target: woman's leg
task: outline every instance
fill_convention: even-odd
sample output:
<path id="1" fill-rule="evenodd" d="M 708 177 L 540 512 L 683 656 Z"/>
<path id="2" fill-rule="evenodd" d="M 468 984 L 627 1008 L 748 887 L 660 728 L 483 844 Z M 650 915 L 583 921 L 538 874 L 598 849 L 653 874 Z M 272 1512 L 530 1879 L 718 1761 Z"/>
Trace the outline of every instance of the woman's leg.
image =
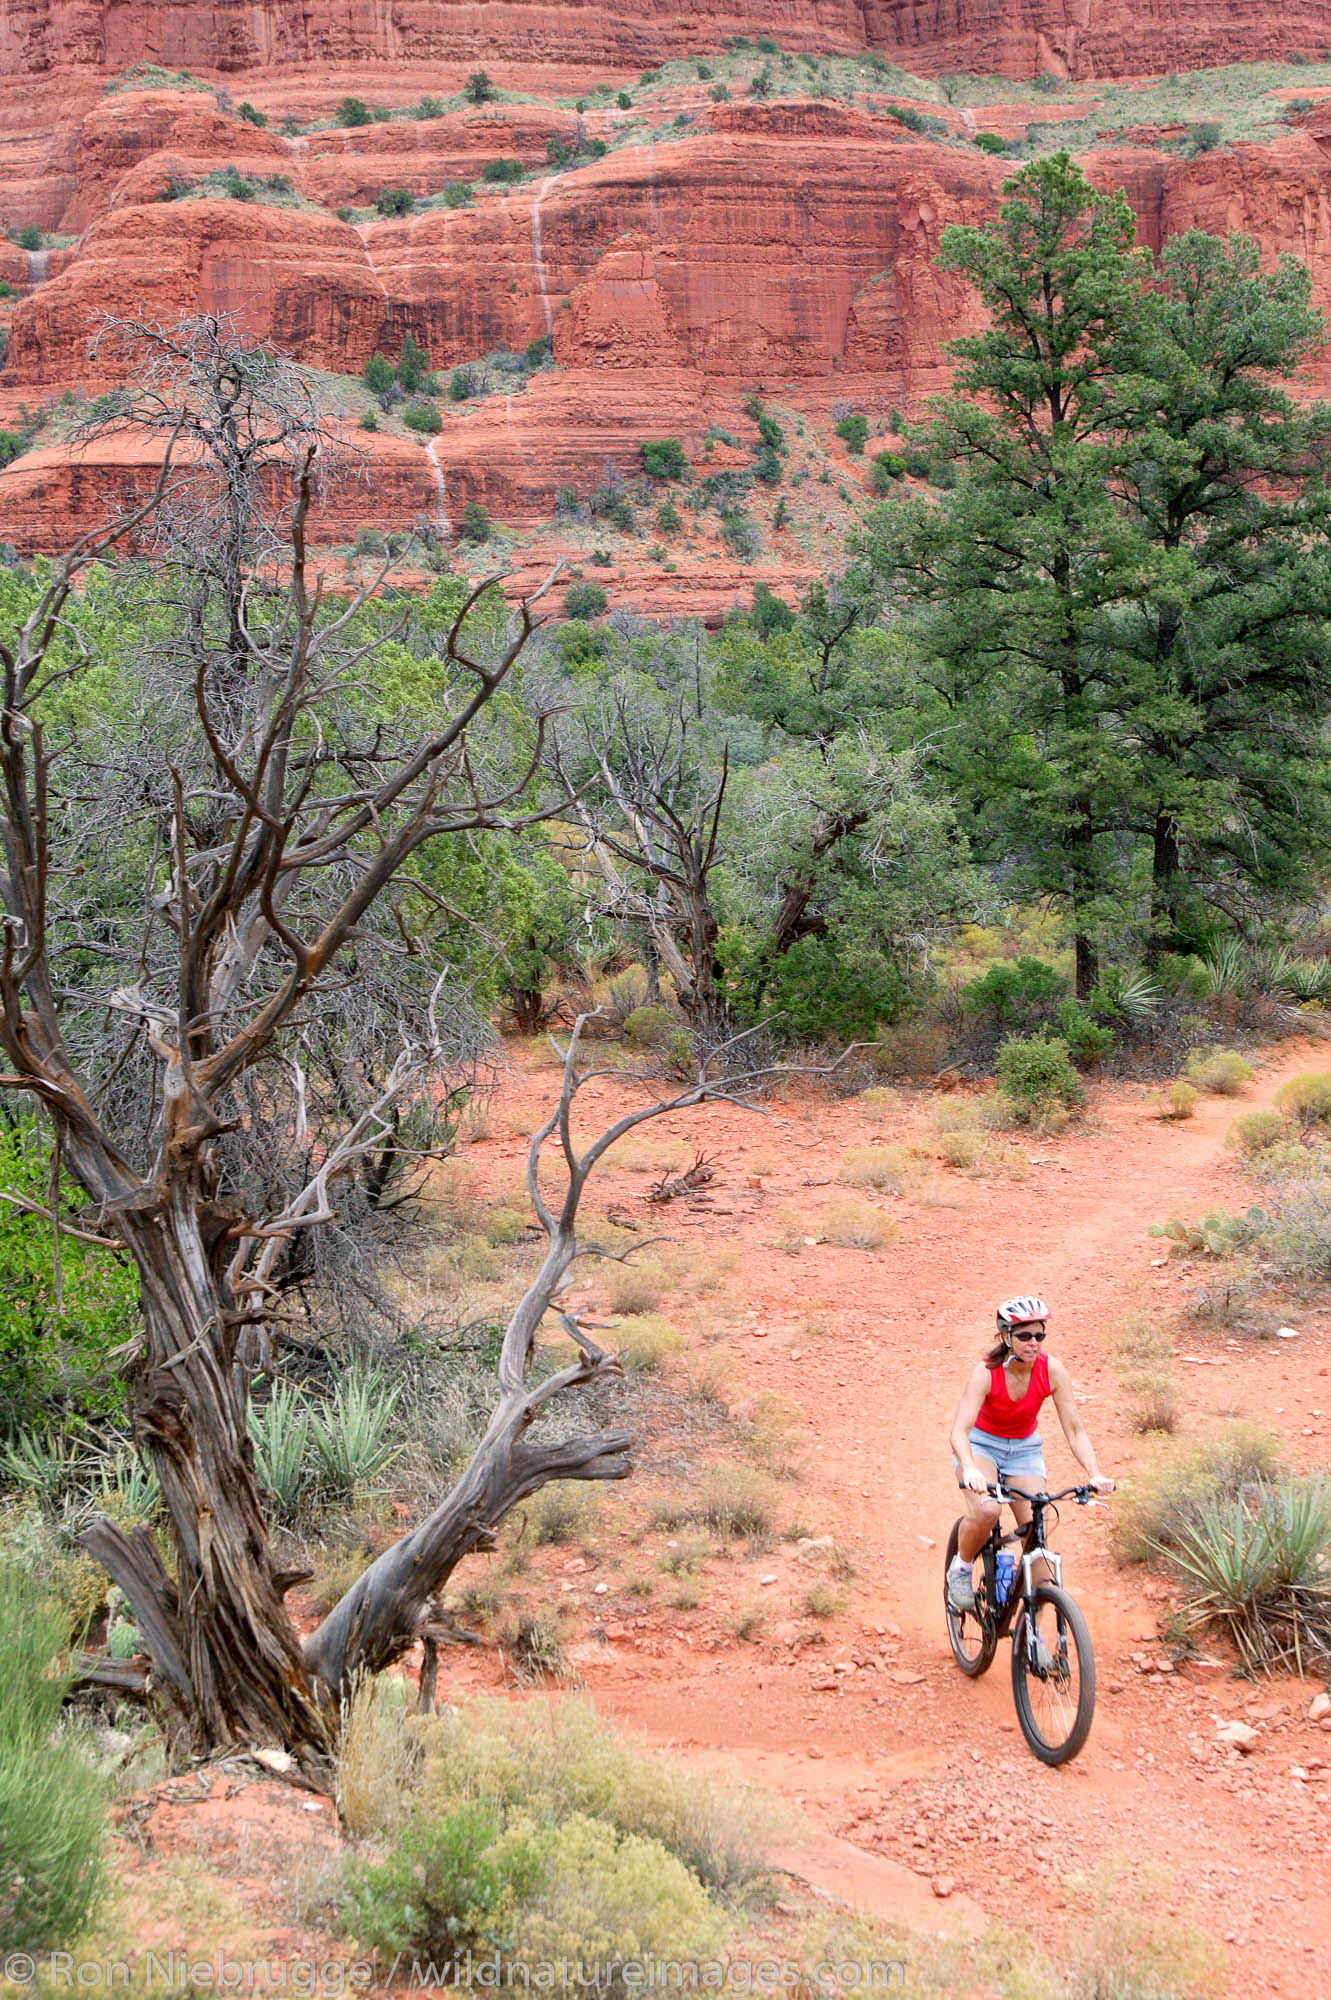
<path id="1" fill-rule="evenodd" d="M 962 1487 L 961 1491 L 967 1514 L 959 1530 L 958 1555 L 968 1563 L 973 1563 L 987 1540 L 1001 1512 L 999 1502 L 991 1496 Z M 976 1450 L 973 1454 L 976 1464 L 990 1484 L 998 1484 L 997 1467 L 989 1456 Z"/>

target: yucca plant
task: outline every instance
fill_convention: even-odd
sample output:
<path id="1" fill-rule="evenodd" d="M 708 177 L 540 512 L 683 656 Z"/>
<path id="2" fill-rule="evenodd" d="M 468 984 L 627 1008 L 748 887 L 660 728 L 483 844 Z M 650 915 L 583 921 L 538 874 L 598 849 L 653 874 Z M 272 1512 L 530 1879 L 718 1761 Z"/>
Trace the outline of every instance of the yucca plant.
<path id="1" fill-rule="evenodd" d="M 1247 953 L 1241 939 L 1226 937 L 1214 940 L 1208 945 L 1202 955 L 1208 992 L 1218 997 L 1247 998 L 1251 991 L 1251 969 Z"/>
<path id="2" fill-rule="evenodd" d="M 311 1478 L 310 1458 L 313 1418 L 307 1402 L 291 1384 L 278 1382 L 265 1406 L 250 1405 L 247 1427 L 255 1455 L 256 1472 L 261 1486 L 270 1496 L 280 1514 L 289 1520 L 296 1515 Z"/>
<path id="3" fill-rule="evenodd" d="M 1302 1672 L 1310 1656 L 1331 1657 L 1331 1484 L 1322 1478 L 1263 1481 L 1250 1495 L 1216 1498 L 1200 1506 L 1194 1518 L 1180 1525 L 1170 1547 L 1154 1544 L 1181 1573 L 1190 1597 L 1189 1617 L 1194 1621 L 1226 1628 L 1249 1671 L 1286 1667 Z"/>
<path id="4" fill-rule="evenodd" d="M 98 1483 L 101 1502 L 123 1526 L 151 1521 L 161 1508 L 162 1498 L 160 1484 L 156 1473 L 129 1444 L 121 1446 L 110 1460 L 101 1464 Z"/>
<path id="5" fill-rule="evenodd" d="M 1287 971 L 1287 987 L 1291 998 L 1299 1004 L 1324 1002 L 1331 997 L 1331 959 L 1290 957 Z"/>
<path id="6" fill-rule="evenodd" d="M 75 1430 L 39 1431 L 31 1427 L 17 1430 L 0 1450 L 0 1479 L 31 1492 L 46 1512 L 59 1512 L 62 1502 L 85 1480 L 94 1463 L 83 1436 Z"/>
<path id="7" fill-rule="evenodd" d="M 387 1436 L 396 1414 L 401 1390 L 387 1383 L 379 1371 L 353 1367 L 341 1378 L 332 1400 L 313 1422 L 311 1436 L 322 1484 L 331 1496 L 349 1498 L 357 1491 L 369 1489 L 398 1455 L 399 1448 Z"/>

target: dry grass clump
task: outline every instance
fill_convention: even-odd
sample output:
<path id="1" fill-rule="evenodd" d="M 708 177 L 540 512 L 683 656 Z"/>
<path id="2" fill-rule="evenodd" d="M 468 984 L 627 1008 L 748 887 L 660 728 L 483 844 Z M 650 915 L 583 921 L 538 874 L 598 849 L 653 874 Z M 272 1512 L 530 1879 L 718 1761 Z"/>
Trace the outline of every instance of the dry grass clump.
<path id="1" fill-rule="evenodd" d="M 1228 1423 L 1200 1439 L 1182 1439 L 1163 1448 L 1118 1496 L 1114 1512 L 1114 1546 L 1121 1562 L 1146 1562 L 1175 1547 L 1184 1528 L 1196 1519 L 1199 1508 L 1218 1499 L 1235 1499 L 1277 1476 L 1279 1469 L 1279 1441 L 1275 1434 L 1245 1420 Z"/>
<path id="2" fill-rule="evenodd" d="M 1111 1330 L 1110 1345 L 1118 1365 L 1119 1381 L 1130 1426 L 1137 1434 L 1171 1433 L 1176 1429 L 1182 1412 L 1182 1396 L 1173 1358 L 1171 1332 L 1145 1313 L 1133 1311 L 1123 1314 Z"/>
<path id="3" fill-rule="evenodd" d="M 770 1391 L 763 1391 L 757 1398 L 745 1446 L 748 1461 L 779 1478 L 788 1480 L 800 1478 L 807 1458 L 809 1438 L 803 1422 L 803 1414 L 798 1405 Z"/>
<path id="4" fill-rule="evenodd" d="M 1187 1075 L 1201 1090 L 1220 1095 L 1234 1095 L 1253 1078 L 1254 1072 L 1251 1065 L 1235 1050 L 1211 1050 L 1196 1048 L 1188 1052 Z"/>
<path id="5" fill-rule="evenodd" d="M 680 1536 L 658 1557 L 656 1566 L 663 1574 L 679 1576 L 696 1572 L 708 1558 L 715 1554 L 715 1546 L 710 1536 L 702 1533 Z"/>
<path id="6" fill-rule="evenodd" d="M 691 1243 L 662 1246 L 656 1254 L 667 1275 L 671 1287 L 694 1299 L 712 1298 L 731 1289 L 739 1263 L 739 1251 L 733 1248 L 703 1249 Z"/>
<path id="7" fill-rule="evenodd" d="M 838 1616 L 845 1610 L 847 1602 L 846 1593 L 825 1582 L 819 1582 L 810 1585 L 804 1593 L 800 1607 L 805 1615 L 820 1619 L 826 1619 Z"/>
<path id="8" fill-rule="evenodd" d="M 1279 1110 L 1306 1132 L 1317 1126 L 1331 1125 L 1331 1072 L 1307 1072 L 1288 1079 L 1276 1091 L 1274 1103 Z"/>
<path id="9" fill-rule="evenodd" d="M 867 1250 L 882 1250 L 896 1240 L 899 1228 L 891 1218 L 864 1204 L 848 1201 L 828 1202 L 823 1212 L 821 1234 L 824 1240 L 837 1246 Z"/>
<path id="10" fill-rule="evenodd" d="M 344 1700 L 336 1766 L 336 1800 L 342 1824 L 355 1839 L 387 1833 L 397 1822 L 421 1769 L 421 1748 L 405 1728 L 407 1683 L 399 1678 L 363 1676 L 357 1679 L 348 1699 Z"/>
<path id="11" fill-rule="evenodd" d="M 959 1095 L 950 1095 L 943 1098 L 933 1109 L 931 1120 L 934 1131 L 941 1135 L 960 1133 L 977 1133 L 981 1128 L 982 1103 L 972 1098 Z"/>
<path id="12" fill-rule="evenodd" d="M 576 1684 L 578 1677 L 577 1672 L 565 1655 L 557 1622 L 547 1614 L 516 1611 L 502 1626 L 498 1635 L 500 1651 L 508 1668 L 520 1684 L 533 1685 L 550 1681 L 564 1685 Z"/>
<path id="13" fill-rule="evenodd" d="M 668 1284 L 667 1275 L 661 1263 L 651 1257 L 641 1257 L 625 1263 L 609 1263 L 604 1266 L 602 1281 L 609 1304 L 616 1313 L 631 1315 L 648 1314 L 659 1306 Z"/>
<path id="14" fill-rule="evenodd" d="M 614 1340 L 623 1365 L 629 1373 L 639 1375 L 657 1372 L 670 1356 L 678 1353 L 682 1346 L 682 1338 L 677 1328 L 663 1315 L 652 1313 L 639 1313 L 625 1317 L 614 1331 Z"/>
<path id="15" fill-rule="evenodd" d="M 624 1135 L 603 1158 L 608 1167 L 627 1172 L 660 1174 L 675 1172 L 686 1164 L 691 1155 L 685 1142 L 638 1128 Z"/>
<path id="16" fill-rule="evenodd" d="M 670 1530 L 692 1525 L 706 1528 L 724 1539 L 760 1539 L 772 1534 L 781 1504 L 781 1491 L 774 1477 L 756 1467 L 721 1460 L 707 1466 L 693 1485 L 677 1494 L 662 1496 L 651 1510 L 653 1526 Z"/>
<path id="17" fill-rule="evenodd" d="M 876 1074 L 911 1079 L 922 1079 L 934 1075 L 946 1059 L 949 1038 L 947 1030 L 939 1023 L 916 1017 L 881 1030 L 877 1039 L 865 1052 Z"/>
<path id="18" fill-rule="evenodd" d="M 872 1129 L 883 1129 L 893 1120 L 901 1106 L 900 1094 L 890 1087 L 879 1085 L 862 1090 L 854 1101 L 864 1123 Z"/>
<path id="19" fill-rule="evenodd" d="M 898 1147 L 876 1144 L 869 1146 L 850 1149 L 843 1155 L 838 1168 L 838 1180 L 848 1185 L 873 1189 L 882 1192 L 900 1193 L 905 1183 L 909 1163 L 907 1153 Z"/>
<path id="20" fill-rule="evenodd" d="M 1180 1122 L 1193 1116 L 1200 1092 L 1196 1084 L 1185 1079 L 1177 1079 L 1159 1091 L 1151 1093 L 1148 1099 L 1151 1115 L 1162 1122 Z"/>
<path id="21" fill-rule="evenodd" d="M 1226 1136 L 1226 1145 L 1238 1152 L 1245 1161 L 1251 1161 L 1257 1156 L 1268 1152 L 1282 1141 L 1286 1132 L 1286 1124 L 1279 1112 L 1274 1110 L 1260 1110 L 1241 1114 L 1231 1125 Z"/>
<path id="22" fill-rule="evenodd" d="M 558 1546 L 584 1540 L 592 1530 L 597 1509 L 595 1501 L 589 1493 L 566 1481 L 553 1481 L 540 1489 L 524 1504 L 525 1538 L 532 1546 Z"/>

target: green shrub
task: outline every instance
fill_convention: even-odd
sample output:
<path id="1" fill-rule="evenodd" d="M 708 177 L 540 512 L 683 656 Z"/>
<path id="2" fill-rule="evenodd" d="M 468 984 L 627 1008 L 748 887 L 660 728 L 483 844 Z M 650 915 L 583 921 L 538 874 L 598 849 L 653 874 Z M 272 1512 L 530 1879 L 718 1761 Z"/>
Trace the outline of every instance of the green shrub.
<path id="1" fill-rule="evenodd" d="M 1331 1125 L 1331 1072 L 1308 1072 L 1288 1079 L 1276 1091 L 1274 1101 L 1276 1107 L 1305 1131 L 1319 1125 Z"/>
<path id="2" fill-rule="evenodd" d="M 900 453 L 885 450 L 873 458 L 870 470 L 870 483 L 872 492 L 879 497 L 885 497 L 906 474 L 906 460 Z"/>
<path id="3" fill-rule="evenodd" d="M 452 181 L 445 184 L 440 195 L 445 206 L 450 209 L 457 209 L 472 206 L 474 190 L 471 184 L 463 181 Z"/>
<path id="4" fill-rule="evenodd" d="M 0 1567 L 0 1757 L 0 1951 L 66 1946 L 83 1931 L 103 1894 L 103 1793 L 100 1780 L 74 1741 L 60 1730 L 61 1705 L 70 1679 L 56 1664 L 66 1638 L 65 1618 L 36 1582 L 8 1565 Z"/>
<path id="5" fill-rule="evenodd" d="M 463 539 L 478 545 L 488 541 L 493 531 L 492 520 L 483 504 L 476 501 L 468 501 L 465 506 L 460 532 Z"/>
<path id="6" fill-rule="evenodd" d="M 623 1023 L 623 1036 L 633 1046 L 643 1048 L 657 1046 L 672 1032 L 676 1024 L 676 1018 L 668 1008 L 662 1005 L 645 1004 L 634 1008 Z"/>
<path id="7" fill-rule="evenodd" d="M 361 127 L 369 125 L 374 118 L 369 106 L 362 100 L 353 96 L 347 96 L 342 99 L 337 108 L 336 118 L 339 125 L 347 127 Z"/>
<path id="8" fill-rule="evenodd" d="M 18 230 L 15 240 L 18 246 L 26 251 L 39 251 L 43 246 L 43 234 L 38 226 L 30 224 L 22 227 Z"/>
<path id="9" fill-rule="evenodd" d="M 711 85 L 708 94 L 710 99 L 715 103 L 727 102 L 731 94 L 725 82 L 719 81 Z"/>
<path id="10" fill-rule="evenodd" d="M 983 975 L 962 988 L 960 999 L 971 1012 L 991 1011 L 999 1025 L 1028 1022 L 1033 1016 L 1066 994 L 1066 980 L 1043 961 L 1022 955 L 1016 961 L 998 960 Z"/>
<path id="11" fill-rule="evenodd" d="M 632 109 L 633 101 L 631 95 L 626 91 L 620 91 L 617 95 L 616 103 L 619 109 L 624 110 Z"/>
<path id="12" fill-rule="evenodd" d="M 974 133 L 974 144 L 986 153 L 996 156 L 1006 154 L 1007 144 L 1001 135 L 986 129 Z"/>
<path id="13" fill-rule="evenodd" d="M 1320 1284 L 1331 1276 L 1331 1188 L 1324 1178 L 1310 1178 L 1280 1189 L 1275 1216 L 1264 1232 L 1263 1243 L 1281 1272 L 1305 1284 Z"/>
<path id="14" fill-rule="evenodd" d="M 261 128 L 267 127 L 269 121 L 267 115 L 259 111 L 249 101 L 243 101 L 239 107 L 239 117 L 250 125 Z"/>
<path id="15" fill-rule="evenodd" d="M 672 500 L 667 499 L 657 510 L 655 519 L 658 527 L 663 533 L 670 534 L 677 533 L 683 524 L 679 511 Z"/>
<path id="16" fill-rule="evenodd" d="M 661 480 L 673 480 L 681 478 L 687 472 L 687 463 L 683 448 L 679 441 L 672 437 L 644 441 L 641 446 L 644 469 L 648 477 Z"/>
<path id="17" fill-rule="evenodd" d="M 346 1866 L 345 1907 L 347 1925 L 363 1944 L 384 1955 L 409 1950 L 425 1952 L 441 1964 L 487 1944 L 506 1896 L 506 1882 L 492 1853 L 499 1829 L 495 1815 L 480 1804 L 466 1804 L 438 1817 L 413 1810 L 395 1832 L 387 1858 L 378 1864 L 353 1857 Z"/>
<path id="18" fill-rule="evenodd" d="M 1223 1095 L 1235 1095 L 1254 1075 L 1253 1069 L 1237 1051 L 1194 1049 L 1188 1053 L 1187 1076 L 1203 1090 Z"/>
<path id="19" fill-rule="evenodd" d="M 463 95 L 469 103 L 477 105 L 490 101 L 496 96 L 495 88 L 485 71 L 479 71 L 471 74 L 463 88 Z"/>
<path id="20" fill-rule="evenodd" d="M 767 638 L 775 634 L 791 630 L 795 622 L 795 612 L 785 601 L 776 596 L 765 582 L 759 581 L 754 586 L 752 607 L 749 615 L 753 629 L 760 637 Z"/>
<path id="21" fill-rule="evenodd" d="M 1285 1122 L 1278 1111 L 1260 1110 L 1243 1114 L 1232 1123 L 1225 1142 L 1246 1158 L 1265 1152 L 1280 1142 L 1286 1132 Z"/>
<path id="22" fill-rule="evenodd" d="M 488 183 L 515 183 L 523 178 L 525 171 L 522 161 L 517 158 L 498 156 L 487 161 L 482 168 L 482 178 Z"/>
<path id="23" fill-rule="evenodd" d="M 1093 1018 L 1079 1002 L 1071 998 L 1065 998 L 1056 1009 L 1055 1020 L 1059 1033 L 1067 1043 L 1071 1060 L 1081 1068 L 1092 1068 L 1113 1050 L 1116 1039 L 1111 1028 Z"/>
<path id="24" fill-rule="evenodd" d="M 572 619 L 587 620 L 600 616 L 607 609 L 608 599 L 606 591 L 600 586 L 587 580 L 571 583 L 566 592 L 564 602 L 566 615 Z"/>
<path id="25" fill-rule="evenodd" d="M 0 1205 L 0 1298 L 0 1435 L 53 1398 L 66 1398 L 85 1408 L 109 1411 L 118 1407 L 121 1395 L 108 1360 L 112 1351 L 129 1339 L 137 1323 L 138 1279 L 121 1258 L 67 1235 L 62 1238 L 58 1284 L 50 1223 L 7 1202 Z M 36 1121 L 16 1113 L 0 1127 L 0 1186 L 43 1209 L 50 1201 L 51 1152 Z M 62 1176 L 59 1205 L 68 1214 L 82 1208 L 82 1194 Z"/>
<path id="26" fill-rule="evenodd" d="M 403 411 L 402 420 L 409 429 L 419 433 L 433 435 L 442 430 L 442 417 L 437 405 L 429 401 L 421 401 L 407 406 Z"/>
<path id="27" fill-rule="evenodd" d="M 409 115 L 418 120 L 431 120 L 439 118 L 444 114 L 446 107 L 443 99 L 430 94 L 423 94 L 417 105 L 413 107 Z"/>
<path id="28" fill-rule="evenodd" d="M 381 190 L 375 198 L 375 207 L 379 214 L 386 218 L 402 217 L 411 214 L 415 206 L 414 198 L 409 190 L 402 187 L 394 187 Z"/>
<path id="29" fill-rule="evenodd" d="M 542 367 L 551 359 L 553 346 L 553 337 L 548 334 L 535 338 L 527 344 L 523 356 L 526 367 L 533 371 Z"/>
<path id="30" fill-rule="evenodd" d="M 1000 1087 L 1021 1122 L 1033 1122 L 1050 1109 L 1060 1106 L 1069 1111 L 1085 1102 L 1082 1081 L 1070 1063 L 1067 1043 L 1060 1037 L 1037 1034 L 1025 1038 L 1011 1037 L 1000 1046 L 994 1068 Z"/>
<path id="31" fill-rule="evenodd" d="M 539 1973 L 552 1964 L 596 1957 L 602 1964 L 675 1960 L 696 1962 L 716 1954 L 727 1929 L 723 1916 L 685 1865 L 654 1840 L 619 1833 L 605 1821 L 574 1814 L 554 1829 L 510 1834 L 497 1851 L 498 1862 L 510 1874 L 518 1865 L 526 1879 L 504 1957 L 515 1970 L 515 1984 L 525 1984 L 524 1971 Z"/>
<path id="32" fill-rule="evenodd" d="M 768 1821 L 759 1801 L 741 1787 L 701 1778 L 664 1756 L 648 1755 L 624 1741 L 586 1703 L 568 1698 L 535 1706 L 487 1698 L 469 1703 L 460 1713 L 433 1719 L 419 1728 L 426 1763 L 421 1792 L 424 1809 L 446 1811 L 460 1802 L 480 1803 L 501 1814 L 548 1825 L 584 1814 L 628 1835 L 659 1843 L 707 1887 L 729 1892 L 752 1880 L 761 1868 Z"/>
<path id="33" fill-rule="evenodd" d="M 868 433 L 868 420 L 862 413 L 856 412 L 848 415 L 835 424 L 835 434 L 847 444 L 851 456 L 861 456 Z"/>

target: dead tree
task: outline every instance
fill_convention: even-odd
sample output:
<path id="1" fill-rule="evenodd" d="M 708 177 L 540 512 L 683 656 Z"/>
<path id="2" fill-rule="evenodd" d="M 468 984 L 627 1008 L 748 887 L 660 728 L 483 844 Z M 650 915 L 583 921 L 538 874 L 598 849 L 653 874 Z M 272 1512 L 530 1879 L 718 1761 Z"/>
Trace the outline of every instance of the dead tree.
<path id="1" fill-rule="evenodd" d="M 567 1312 L 559 1322 L 577 1350 L 577 1359 L 540 1380 L 528 1379 L 544 1317 L 577 1257 L 615 1255 L 578 1235 L 578 1209 L 590 1176 L 609 1148 L 637 1125 L 714 1097 L 736 1102 L 772 1072 L 741 1069 L 743 1036 L 716 1048 L 700 1063 L 694 1080 L 625 1114 L 584 1146 L 574 1141 L 572 1111 L 582 1085 L 600 1074 L 623 1079 L 623 1070 L 578 1070 L 578 1046 L 588 1016 L 579 1016 L 568 1039 L 558 1102 L 529 1143 L 526 1180 L 530 1199 L 546 1237 L 546 1256 L 506 1328 L 498 1366 L 498 1400 L 470 1463 L 440 1506 L 367 1569 L 304 1645 L 307 1663 L 321 1686 L 342 1688 L 353 1669 L 377 1671 L 394 1660 L 429 1621 L 429 1603 L 465 1554 L 492 1546 L 497 1527 L 516 1505 L 553 1479 L 606 1480 L 627 1477 L 632 1437 L 622 1430 L 543 1440 L 538 1429 L 540 1415 L 558 1396 L 621 1370 L 618 1357 L 601 1349 Z M 565 1182 L 557 1202 L 545 1200 L 538 1173 L 543 1148 L 554 1140 Z"/>
<path id="2" fill-rule="evenodd" d="M 344 1675 L 400 1638 L 417 1596 L 405 1572 L 364 1637 L 342 1617 L 316 1671 L 306 1661 L 287 1611 L 260 1504 L 246 1424 L 251 1379 L 270 1354 L 272 1306 L 290 1245 L 331 1218 L 337 1185 L 385 1142 L 404 1096 L 430 1104 L 484 1031 L 448 970 L 432 964 L 418 918 L 430 895 L 410 867 L 425 842 L 532 823 L 542 727 L 521 742 L 485 734 L 485 717 L 535 623 L 527 601 L 496 658 L 473 657 L 463 638 L 474 591 L 449 632 L 430 709 L 405 728 L 373 701 L 372 658 L 391 621 L 366 634 L 365 598 L 327 603 L 307 559 L 307 525 L 318 482 L 336 447 L 297 384 L 270 354 L 242 347 L 216 320 L 137 329 L 141 391 L 112 418 L 164 433 L 161 473 L 143 505 L 60 560 L 21 625 L 0 637 L 3 841 L 0 1043 L 9 1061 L 0 1088 L 30 1093 L 53 1122 L 62 1166 L 88 1195 L 88 1232 L 128 1253 L 138 1273 L 143 1334 L 124 1361 L 135 1439 L 158 1473 L 175 1548 L 175 1576 L 163 1569 L 151 1537 L 97 1521 L 87 1539 L 129 1601 L 175 1724 L 200 1748 L 239 1741 L 283 1745 L 315 1770 L 331 1747 Z M 97 662 L 94 623 L 74 589 L 115 542 L 132 542 L 149 557 L 154 628 L 137 646 L 114 717 L 72 699 Z M 304 1063 L 325 1028 L 371 1090 L 315 1146 L 310 1176 L 280 1207 L 263 1206 L 253 1155 L 269 1132 L 290 1138 L 305 1117 Z"/>
<path id="3" fill-rule="evenodd" d="M 728 1031 L 730 1015 L 717 949 L 720 930 L 708 881 L 718 861 L 718 843 L 729 776 L 728 752 L 723 744 L 716 768 L 709 768 L 682 699 L 645 708 L 618 687 L 600 712 L 583 718 L 580 736 L 555 747 L 555 767 L 575 795 L 575 808 L 604 887 L 603 913 L 617 920 L 643 923 L 661 962 L 670 972 L 681 1007 L 705 1047 L 720 1041 Z"/>

